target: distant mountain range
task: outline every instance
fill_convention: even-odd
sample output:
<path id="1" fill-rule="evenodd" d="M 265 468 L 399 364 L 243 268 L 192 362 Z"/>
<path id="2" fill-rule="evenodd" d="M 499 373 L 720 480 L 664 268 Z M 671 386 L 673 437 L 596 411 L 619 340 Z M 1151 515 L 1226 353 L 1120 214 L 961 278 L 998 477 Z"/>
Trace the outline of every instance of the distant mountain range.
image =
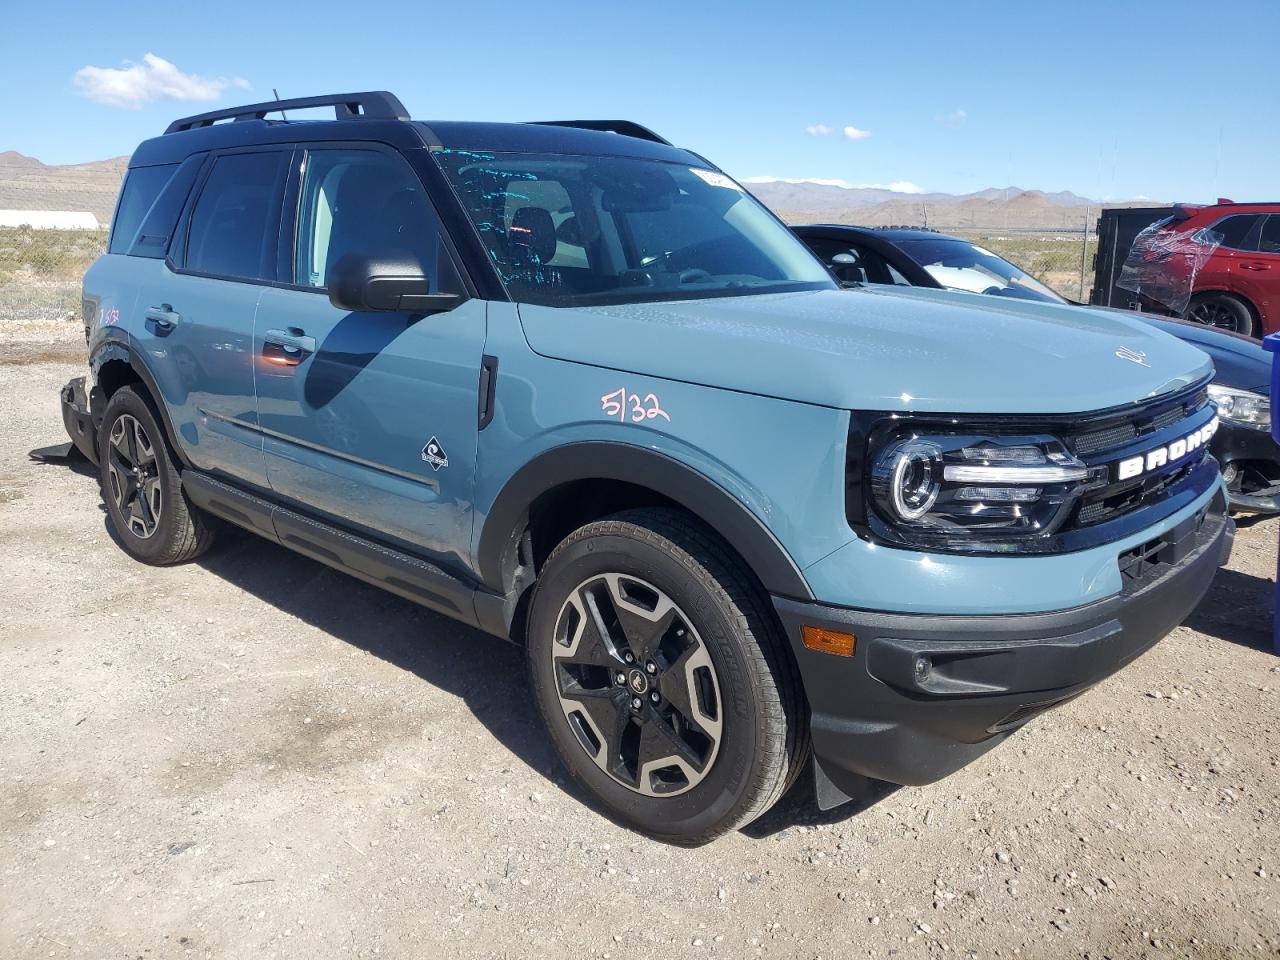
<path id="1" fill-rule="evenodd" d="M 756 178 L 743 183 L 754 195 L 788 222 L 824 222 L 855 223 L 870 226 L 905 225 L 957 230 L 986 229 L 1077 231 L 1084 227 L 1087 209 L 1091 227 L 1102 204 L 1068 191 L 1048 192 L 1017 187 L 989 188 L 968 194 L 928 193 L 907 193 L 879 187 L 842 186 L 824 182 Z M 1152 201 L 1138 200 L 1104 204 L 1109 207 L 1158 205 Z"/>
<path id="2" fill-rule="evenodd" d="M 968 194 L 906 193 L 885 188 L 843 186 L 825 182 L 756 179 L 744 182 L 754 195 L 789 222 L 847 222 L 871 226 L 915 225 L 954 230 L 985 229 L 1076 231 L 1084 227 L 1086 206 L 1092 222 L 1101 204 L 1068 191 L 1048 192 L 1011 187 L 987 189 Z M 104 227 L 108 225 L 127 164 L 126 156 L 83 164 L 54 166 L 14 151 L 0 152 L 0 209 L 86 211 L 93 213 Z M 1155 205 L 1150 201 L 1131 201 L 1106 206 Z"/>
<path id="3" fill-rule="evenodd" d="M 83 164 L 52 166 L 15 151 L 0 152 L 0 209 L 74 211 L 87 211 L 93 213 L 103 227 L 108 226 L 129 158 L 123 157 Z"/>

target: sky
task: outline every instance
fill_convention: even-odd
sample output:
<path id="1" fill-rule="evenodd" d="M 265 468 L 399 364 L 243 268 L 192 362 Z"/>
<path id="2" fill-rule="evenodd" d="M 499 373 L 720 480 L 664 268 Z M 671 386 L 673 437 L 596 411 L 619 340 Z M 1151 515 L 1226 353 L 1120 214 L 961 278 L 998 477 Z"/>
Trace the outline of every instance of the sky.
<path id="1" fill-rule="evenodd" d="M 635 3 L 349 2 L 311 0 L 305 5 L 229 1 L 203 4 L 60 0 L 10 5 L 0 40 L 0 151 L 12 148 L 51 164 L 86 162 L 128 153 L 177 117 L 239 103 L 331 92 L 388 88 L 420 119 L 524 120 L 575 118 L 630 118 L 703 155 L 739 179 L 770 177 L 958 193 L 1000 186 L 1072 191 L 1094 199 L 1280 200 L 1280 85 L 1276 73 L 1280 0 L 1128 2 L 789 3 L 644 0 Z"/>

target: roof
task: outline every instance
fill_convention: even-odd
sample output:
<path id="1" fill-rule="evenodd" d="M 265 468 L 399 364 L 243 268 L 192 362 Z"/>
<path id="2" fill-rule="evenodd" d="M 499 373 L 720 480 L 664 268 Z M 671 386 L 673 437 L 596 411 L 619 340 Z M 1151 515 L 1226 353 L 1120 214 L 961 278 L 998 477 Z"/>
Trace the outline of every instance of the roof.
<path id="1" fill-rule="evenodd" d="M 613 132 L 535 122 L 478 122 L 450 121 L 430 122 L 359 116 L 332 120 L 271 120 L 251 118 L 181 129 L 182 120 L 170 125 L 174 131 L 142 142 L 129 161 L 131 167 L 181 162 L 193 153 L 244 146 L 325 141 L 378 141 L 404 149 L 427 148 L 487 152 L 538 152 L 560 154 L 624 156 L 708 167 L 709 163 L 695 154 L 658 141 Z M 619 126 L 643 129 L 620 121 Z"/>
<path id="2" fill-rule="evenodd" d="M 564 154 L 625 156 L 707 166 L 706 162 L 690 152 L 667 144 L 616 133 L 541 123 L 509 123 L 446 121 L 414 123 L 436 139 L 437 143 L 445 149 L 474 150 L 485 152 L 538 152 Z"/>

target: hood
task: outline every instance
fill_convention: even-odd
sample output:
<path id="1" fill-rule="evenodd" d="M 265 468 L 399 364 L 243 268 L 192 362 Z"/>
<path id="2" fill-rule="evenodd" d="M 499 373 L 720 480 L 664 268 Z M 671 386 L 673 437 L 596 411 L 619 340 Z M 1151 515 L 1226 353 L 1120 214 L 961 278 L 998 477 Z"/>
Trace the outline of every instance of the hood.
<path id="1" fill-rule="evenodd" d="M 1210 375 L 1213 366 L 1206 354 L 1133 318 L 1066 305 L 1044 304 L 917 288 L 863 288 L 592 307 L 557 308 L 520 304 L 520 316 L 531 349 L 545 356 L 628 372 L 845 409 L 971 413 L 1074 413 L 1125 405 L 1169 392 Z M 1144 365 L 1116 356 L 1121 346 L 1145 354 Z"/>
<path id="2" fill-rule="evenodd" d="M 1263 347 L 1260 341 L 1238 334 L 1195 323 L 1143 314 L 1143 320 L 1172 335 L 1193 344 L 1210 355 L 1216 369 L 1215 381 L 1229 387 L 1245 389 L 1270 395 L 1271 355 Z"/>

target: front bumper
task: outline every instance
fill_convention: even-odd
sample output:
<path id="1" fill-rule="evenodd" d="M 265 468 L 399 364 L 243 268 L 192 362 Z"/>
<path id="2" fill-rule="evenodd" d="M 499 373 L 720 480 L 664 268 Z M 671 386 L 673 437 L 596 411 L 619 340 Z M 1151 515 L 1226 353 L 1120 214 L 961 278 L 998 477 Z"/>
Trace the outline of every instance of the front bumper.
<path id="1" fill-rule="evenodd" d="M 972 761 L 1039 713 L 1081 693 L 1135 659 L 1182 621 L 1201 600 L 1217 568 L 1229 558 L 1234 530 L 1222 493 L 1157 539 L 1125 552 L 1119 558 L 1125 585 L 1120 594 L 1076 608 L 1049 613 L 960 616 L 877 613 L 774 598 L 775 605 L 794 647 L 810 705 L 814 753 L 822 776 L 841 793 L 854 796 L 867 776 L 909 786 L 936 781 Z M 802 624 L 856 635 L 854 656 L 846 658 L 808 649 L 803 645 Z"/>
<path id="2" fill-rule="evenodd" d="M 1268 431 L 1235 424 L 1223 419 L 1211 445 L 1211 451 L 1225 472 L 1234 476 L 1227 488 L 1231 509 L 1251 512 L 1266 513 L 1280 513 L 1280 482 L 1268 486 L 1267 482 L 1274 479 L 1280 481 L 1280 447 Z"/>

